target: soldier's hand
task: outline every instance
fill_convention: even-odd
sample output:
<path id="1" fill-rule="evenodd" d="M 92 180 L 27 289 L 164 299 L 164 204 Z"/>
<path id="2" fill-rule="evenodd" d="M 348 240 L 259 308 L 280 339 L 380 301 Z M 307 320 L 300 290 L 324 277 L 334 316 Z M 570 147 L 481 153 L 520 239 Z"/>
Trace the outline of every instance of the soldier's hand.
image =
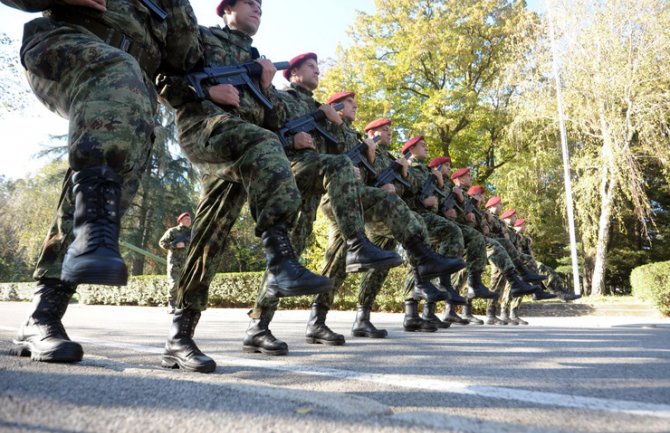
<path id="1" fill-rule="evenodd" d="M 343 121 L 340 115 L 331 105 L 327 104 L 323 104 L 318 108 L 325 113 L 327 119 L 333 123 L 337 125 L 342 125 Z"/>
<path id="2" fill-rule="evenodd" d="M 386 183 L 388 184 L 384 184 L 381 188 L 386 191 L 392 194 L 396 194 L 397 192 L 395 187 L 394 184 L 390 183 Z"/>
<path id="3" fill-rule="evenodd" d="M 455 209 L 454 208 L 450 208 L 452 209 L 449 209 L 445 212 L 444 213 L 447 218 L 455 220 L 457 217 L 457 213 Z"/>
<path id="4" fill-rule="evenodd" d="M 408 176 L 409 165 L 409 161 L 403 158 L 400 158 L 395 160 L 395 162 L 402 166 L 402 176 L 405 178 L 409 177 Z"/>
<path id="5" fill-rule="evenodd" d="M 482 228 L 482 233 L 486 235 L 490 234 L 490 229 L 488 225 L 483 225 Z"/>
<path id="6" fill-rule="evenodd" d="M 439 188 L 442 188 L 444 185 L 444 180 L 441 169 L 433 168 L 431 171 L 434 176 L 436 180 L 436 183 Z"/>
<path id="7" fill-rule="evenodd" d="M 293 146 L 295 150 L 315 149 L 315 145 L 312 136 L 308 133 L 304 132 L 300 132 L 294 135 L 294 142 Z"/>
<path id="8" fill-rule="evenodd" d="M 80 6 L 90 8 L 102 12 L 106 12 L 106 0 L 64 0 L 64 3 L 69 5 L 76 6 Z"/>
<path id="9" fill-rule="evenodd" d="M 454 194 L 457 198 L 460 203 L 462 203 L 464 200 L 463 194 L 462 190 L 458 187 L 455 186 L 452 190 Z"/>
<path id="10" fill-rule="evenodd" d="M 232 106 L 238 108 L 240 104 L 240 100 L 239 91 L 233 85 L 227 84 L 219 84 L 213 86 L 209 88 L 208 92 L 211 100 L 217 104 L 223 106 Z"/>
<path id="11" fill-rule="evenodd" d="M 377 146 L 374 140 L 370 139 L 365 139 L 364 142 L 366 144 L 367 148 L 367 158 L 370 163 L 374 163 L 374 162 L 376 158 L 376 148 Z"/>
<path id="12" fill-rule="evenodd" d="M 261 76 L 259 80 L 260 85 L 262 90 L 266 90 L 271 86 L 272 82 L 277 70 L 273 63 L 268 59 L 264 58 L 260 58 L 255 61 L 260 64 L 263 68 Z"/>
<path id="13" fill-rule="evenodd" d="M 430 196 L 423 200 L 423 205 L 427 208 L 433 208 L 438 206 L 439 202 L 436 196 Z"/>
<path id="14" fill-rule="evenodd" d="M 466 219 L 467 222 L 472 223 L 476 222 L 475 214 L 471 212 L 465 215 Z"/>
<path id="15" fill-rule="evenodd" d="M 353 167 L 355 177 L 359 180 L 361 179 L 361 173 L 359 168 L 357 167 Z"/>
<path id="16" fill-rule="evenodd" d="M 184 247 L 186 246 L 184 242 L 178 242 L 175 246 L 175 248 L 180 249 L 186 248 Z"/>

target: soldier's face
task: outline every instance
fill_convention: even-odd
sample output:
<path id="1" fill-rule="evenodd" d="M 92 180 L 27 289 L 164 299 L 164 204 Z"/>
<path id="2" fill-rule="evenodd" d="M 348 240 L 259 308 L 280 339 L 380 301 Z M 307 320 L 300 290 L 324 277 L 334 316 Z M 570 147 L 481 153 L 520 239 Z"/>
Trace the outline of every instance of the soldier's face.
<path id="1" fill-rule="evenodd" d="M 237 0 L 233 6 L 228 6 L 224 8 L 225 20 L 228 26 L 232 29 L 238 30 L 250 36 L 252 36 L 256 34 L 260 26 L 262 12 L 260 3 L 254 0 Z"/>
<path id="2" fill-rule="evenodd" d="M 467 173 L 465 174 L 459 178 L 460 180 L 460 184 L 465 187 L 468 188 L 472 186 L 472 179 L 470 175 L 470 173 Z"/>
<path id="3" fill-rule="evenodd" d="M 427 145 L 425 141 L 421 140 L 413 146 L 410 150 L 411 153 L 413 158 L 419 161 L 423 161 L 426 159 L 427 155 Z"/>
<path id="4" fill-rule="evenodd" d="M 344 107 L 340 112 L 343 118 L 350 121 L 355 121 L 357 109 L 357 105 L 353 97 L 349 97 L 340 102 L 344 103 Z"/>
<path id="5" fill-rule="evenodd" d="M 371 130 L 370 138 L 373 138 L 378 135 L 380 138 L 378 144 L 385 145 L 390 145 L 392 137 L 392 130 L 388 124 L 376 129 Z"/>
<path id="6" fill-rule="evenodd" d="M 180 224 L 186 227 L 190 227 L 192 223 L 191 217 L 187 216 L 183 218 L 182 218 L 180 222 Z"/>
<path id="7" fill-rule="evenodd" d="M 312 91 L 318 87 L 320 71 L 317 62 L 313 59 L 307 59 L 298 67 L 293 69 L 291 75 L 291 81 L 300 85 L 306 89 Z"/>

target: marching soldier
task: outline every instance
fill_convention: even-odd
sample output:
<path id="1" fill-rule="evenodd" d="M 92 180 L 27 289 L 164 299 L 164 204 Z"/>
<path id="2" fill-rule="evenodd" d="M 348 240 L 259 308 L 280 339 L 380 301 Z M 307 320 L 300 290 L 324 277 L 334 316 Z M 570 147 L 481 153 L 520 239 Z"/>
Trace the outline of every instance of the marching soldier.
<path id="1" fill-rule="evenodd" d="M 162 68 L 182 73 L 191 69 L 201 57 L 197 36 L 197 21 L 187 0 L 90 1 L 0 0 L 5 4 L 28 12 L 43 11 L 44 17 L 36 18 L 25 25 L 20 59 L 26 69 L 28 81 L 35 94 L 48 108 L 69 120 L 69 168 L 65 176 L 56 216 L 41 250 L 34 275 L 37 282 L 32 311 L 14 339 L 16 354 L 50 362 L 79 362 L 84 354 L 81 345 L 70 340 L 60 321 L 78 284 L 126 285 L 127 269 L 118 249 L 120 219 L 131 202 L 148 161 L 154 137 L 154 116 L 157 110 L 157 96 L 153 84 L 154 75 Z"/>
<path id="2" fill-rule="evenodd" d="M 184 212 L 178 216 L 177 221 L 178 225 L 167 230 L 163 235 L 159 241 L 160 247 L 168 251 L 167 260 L 168 296 L 168 314 L 174 314 L 175 310 L 178 283 L 180 274 L 184 263 L 186 259 L 187 248 L 190 243 L 191 233 L 191 217 L 189 212 Z"/>

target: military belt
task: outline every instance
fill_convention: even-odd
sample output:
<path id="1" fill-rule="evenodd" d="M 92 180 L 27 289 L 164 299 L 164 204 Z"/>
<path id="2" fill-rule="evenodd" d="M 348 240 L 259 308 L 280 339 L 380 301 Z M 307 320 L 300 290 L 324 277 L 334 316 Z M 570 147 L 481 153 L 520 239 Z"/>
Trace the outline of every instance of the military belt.
<path id="1" fill-rule="evenodd" d="M 135 41 L 130 37 L 121 32 L 85 15 L 66 13 L 55 10 L 51 14 L 52 18 L 58 21 L 83 27 L 104 41 L 108 45 L 121 50 L 129 54 L 136 59 L 142 69 L 152 78 L 153 78 L 159 65 L 160 60 L 150 55 L 149 52 L 144 45 Z"/>

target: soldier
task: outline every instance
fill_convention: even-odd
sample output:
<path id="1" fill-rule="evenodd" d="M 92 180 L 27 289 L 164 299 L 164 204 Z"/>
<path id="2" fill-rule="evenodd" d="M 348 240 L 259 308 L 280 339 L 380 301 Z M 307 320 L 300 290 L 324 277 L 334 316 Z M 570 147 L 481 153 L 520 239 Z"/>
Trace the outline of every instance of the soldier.
<path id="1" fill-rule="evenodd" d="M 204 65 L 221 66 L 257 62 L 263 67 L 261 77 L 254 83 L 273 105 L 273 110 L 267 110 L 250 89 L 224 84 L 206 86 L 206 99 L 199 99 L 183 77 L 160 77 L 161 96 L 177 109 L 178 142 L 186 155 L 202 172 L 202 195 L 196 211 L 191 243 L 178 288 L 177 309 L 163 355 L 162 366 L 170 368 L 180 368 L 192 371 L 209 372 L 215 369 L 215 362 L 199 350 L 192 338 L 202 311 L 207 308 L 208 290 L 231 229 L 246 199 L 256 224 L 255 233 L 261 237 L 267 260 L 267 283 L 273 297 L 292 296 L 322 293 L 330 288 L 327 278 L 312 273 L 300 263 L 288 236 L 288 229 L 296 218 L 301 198 L 284 151 L 276 135 L 267 128 L 276 129 L 286 120 L 286 108 L 271 83 L 277 68 L 267 59 L 262 59 L 252 44 L 252 37 L 261 25 L 261 0 L 222 0 L 215 11 L 224 19 L 225 27 L 200 28 L 200 37 L 205 48 Z M 270 345 L 274 336 L 259 323 L 257 338 Z"/>
<path id="2" fill-rule="evenodd" d="M 367 232 L 376 237 L 382 236 L 394 238 L 409 250 L 409 254 L 416 258 L 415 243 L 422 243 L 424 236 L 421 222 L 398 195 L 374 186 L 361 186 L 361 203 L 363 207 Z M 335 222 L 328 196 L 324 196 L 321 203 L 321 209 L 329 219 L 329 239 L 325 254 L 326 262 L 322 273 L 329 277 L 334 286 L 330 293 L 319 295 L 314 299 L 314 303 L 331 306 L 337 291 L 346 278 L 344 255 L 344 240 Z M 356 118 L 357 107 L 354 92 L 337 92 L 327 100 L 328 104 L 342 103 L 343 107 L 339 112 L 345 124 L 336 133 L 337 141 L 343 145 L 341 151 L 349 153 L 354 152 L 363 138 L 350 126 Z M 358 295 L 357 315 L 351 331 L 352 335 L 358 337 L 383 338 L 387 336 L 387 330 L 377 329 L 370 321 L 370 313 L 374 300 L 374 295 L 361 290 Z M 369 138 L 364 140 L 365 148 L 359 151 L 370 164 L 374 164 L 376 157 L 376 142 Z M 357 168 L 361 181 L 366 184 L 374 183 L 378 171 Z M 413 242 L 413 237 L 420 240 Z"/>
<path id="3" fill-rule="evenodd" d="M 471 190 L 472 184 L 472 180 L 468 168 L 463 168 L 454 172 L 451 177 L 455 184 L 454 194 L 459 202 L 464 208 L 466 213 L 473 213 L 474 226 L 484 235 L 486 241 L 487 257 L 490 264 L 496 269 L 500 271 L 504 278 L 510 284 L 510 296 L 515 297 L 536 292 L 540 288 L 529 284 L 521 278 L 510 256 L 501 244 L 498 239 L 491 236 L 491 230 L 487 218 L 477 210 L 480 204 L 479 199 L 483 192 L 483 188 L 475 188 Z M 467 194 L 468 190 L 472 193 L 472 198 Z M 479 319 L 474 322 L 479 324 Z"/>
<path id="4" fill-rule="evenodd" d="M 573 293 L 568 289 L 561 275 L 552 268 L 538 261 L 535 257 L 532 250 L 532 239 L 526 232 L 526 219 L 517 219 L 513 226 L 517 234 L 517 244 L 522 253 L 526 254 L 532 257 L 538 272 L 548 277 L 546 283 L 542 281 L 543 288 L 547 289 L 563 301 L 567 302 L 581 298 L 581 295 Z"/>
<path id="5" fill-rule="evenodd" d="M 181 271 L 186 258 L 187 247 L 190 243 L 191 233 L 191 217 L 189 212 L 184 212 L 178 216 L 177 221 L 178 225 L 167 230 L 163 235 L 159 241 L 160 247 L 168 251 L 167 260 L 168 300 L 168 314 L 174 314 L 175 310 L 178 284 Z"/>
<path id="6" fill-rule="evenodd" d="M 82 346 L 69 340 L 61 321 L 78 284 L 126 285 L 127 269 L 118 249 L 120 218 L 131 202 L 149 158 L 154 135 L 154 115 L 157 109 L 157 99 L 152 80 L 160 66 L 181 73 L 192 68 L 201 56 L 197 38 L 196 18 L 187 0 L 93 1 L 71 0 L 52 1 L 38 0 L 0 0 L 5 4 L 28 12 L 43 11 L 44 15 L 25 24 L 21 57 L 29 83 L 35 94 L 48 108 L 69 120 L 69 168 L 65 177 L 55 219 L 41 250 L 34 275 L 38 283 L 33 299 L 33 309 L 14 341 L 16 354 L 50 362 L 77 362 L 83 358 Z"/>
<path id="7" fill-rule="evenodd" d="M 415 285 L 411 296 L 407 297 L 405 301 L 405 316 L 403 322 L 403 329 L 408 332 L 434 332 L 438 329 L 435 324 L 421 318 L 418 313 L 418 300 L 423 299 L 428 302 L 433 302 L 446 299 L 446 293 L 439 290 L 429 281 L 433 278 L 448 275 L 464 267 L 464 262 L 459 258 L 448 259 L 449 265 L 441 272 L 427 273 L 421 272 L 422 257 L 432 257 L 436 255 L 424 243 L 423 239 L 415 237 L 402 244 L 409 256 L 411 264 L 417 268 L 412 271 L 419 275 L 415 280 Z M 413 198 L 420 187 L 415 177 L 416 171 L 410 168 L 408 160 L 404 158 L 397 158 L 390 153 L 390 147 L 392 136 L 390 127 L 391 119 L 381 118 L 371 122 L 364 128 L 368 138 L 379 137 L 375 152 L 374 168 L 379 176 L 370 182 L 387 191 L 402 197 L 407 202 Z M 370 307 L 386 278 L 388 271 L 368 271 L 362 278 L 360 292 L 365 294 L 366 304 Z M 372 238 L 374 243 L 385 249 L 392 250 L 396 248 L 396 240 L 391 236 L 380 232 Z M 393 170 L 398 174 L 390 181 L 383 179 L 387 183 L 383 183 L 380 179 L 386 170 Z"/>
<path id="8" fill-rule="evenodd" d="M 416 136 L 407 141 L 402 149 L 402 153 L 411 152 L 410 165 L 414 170 L 416 182 L 421 186 L 419 194 L 413 200 L 409 201 L 410 207 L 422 217 L 427 228 L 431 243 L 438 253 L 448 257 L 462 257 L 464 253 L 464 236 L 458 225 L 453 221 L 439 214 L 440 210 L 440 203 L 433 189 L 443 190 L 444 186 L 443 171 L 436 167 L 431 169 L 424 164 L 427 156 L 427 146 L 423 136 Z M 494 293 L 489 291 L 481 282 L 481 273 L 471 272 L 468 279 L 468 299 L 498 297 Z M 447 301 L 450 306 L 461 305 L 467 306 L 468 302 L 452 287 L 450 274 L 439 277 L 439 288 L 447 294 Z M 423 318 L 433 323 L 438 327 L 449 327 L 450 321 L 443 322 L 435 314 L 436 302 L 425 302 Z M 414 276 L 409 276 L 407 284 L 407 288 L 411 287 L 414 281 Z"/>

